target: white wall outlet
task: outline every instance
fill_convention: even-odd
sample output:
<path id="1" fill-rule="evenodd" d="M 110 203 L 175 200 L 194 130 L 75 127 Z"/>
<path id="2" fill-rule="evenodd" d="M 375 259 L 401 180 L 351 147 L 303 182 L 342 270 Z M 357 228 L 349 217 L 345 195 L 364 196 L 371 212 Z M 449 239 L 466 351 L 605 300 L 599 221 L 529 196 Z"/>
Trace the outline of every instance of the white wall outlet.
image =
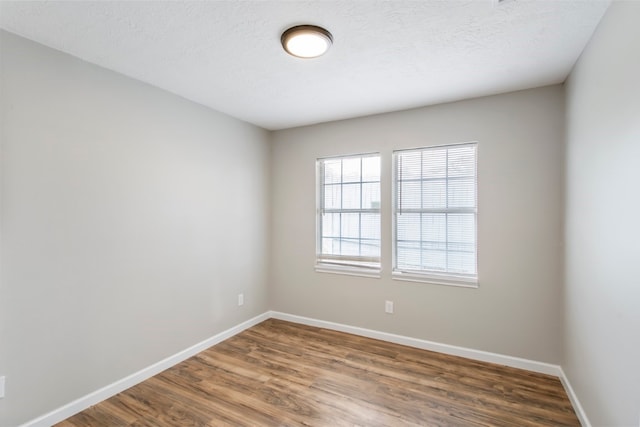
<path id="1" fill-rule="evenodd" d="M 394 311 L 394 305 L 393 301 L 391 301 L 387 300 L 386 302 L 385 300 L 385 313 L 392 314 Z"/>
<path id="2" fill-rule="evenodd" d="M 238 294 L 238 306 L 242 306 L 244 303 L 244 295 L 242 294 Z"/>
<path id="3" fill-rule="evenodd" d="M 4 398 L 5 394 L 5 376 L 0 376 L 0 398 Z"/>

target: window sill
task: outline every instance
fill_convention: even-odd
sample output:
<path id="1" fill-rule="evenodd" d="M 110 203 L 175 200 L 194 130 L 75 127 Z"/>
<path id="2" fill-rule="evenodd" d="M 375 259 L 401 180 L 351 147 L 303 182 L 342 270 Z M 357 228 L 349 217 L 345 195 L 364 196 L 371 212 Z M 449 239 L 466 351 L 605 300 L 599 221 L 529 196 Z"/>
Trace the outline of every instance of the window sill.
<path id="1" fill-rule="evenodd" d="M 450 286 L 470 288 L 478 288 L 478 282 L 477 278 L 460 277 L 448 275 L 426 274 L 398 271 L 392 271 L 392 279 L 396 280 L 418 282 Z"/>
<path id="2" fill-rule="evenodd" d="M 347 266 L 324 264 L 317 264 L 315 267 L 315 271 L 321 273 L 325 273 L 346 275 L 363 277 L 374 278 L 381 278 L 381 270 L 372 268 L 363 268 L 352 266 Z"/>

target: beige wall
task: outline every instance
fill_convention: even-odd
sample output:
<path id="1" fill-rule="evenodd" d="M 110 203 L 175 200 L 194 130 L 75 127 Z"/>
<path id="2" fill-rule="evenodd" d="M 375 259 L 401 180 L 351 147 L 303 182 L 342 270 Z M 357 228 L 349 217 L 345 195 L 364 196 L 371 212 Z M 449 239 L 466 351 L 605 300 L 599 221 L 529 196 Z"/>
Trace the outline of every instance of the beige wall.
<path id="1" fill-rule="evenodd" d="M 561 85 L 388 114 L 280 131 L 273 133 L 272 162 L 272 241 L 271 308 L 279 311 L 449 344 L 552 363 L 560 363 L 562 328 L 562 245 L 564 122 L 564 92 Z M 479 140 L 479 289 L 473 289 L 391 280 L 391 161 L 392 149 Z M 372 279 L 315 272 L 315 161 L 318 157 L 368 152 L 379 151 L 382 155 L 382 279 Z M 384 314 L 385 299 L 395 301 L 395 315 Z"/>
<path id="2" fill-rule="evenodd" d="M 0 292 L 0 374 L 6 375 L 6 397 L 0 400 L 0 426 L 12 426 L 64 405 L 267 310 L 266 275 L 269 190 L 269 145 L 267 132 L 130 79 L 4 32 L 1 36 L 2 211 L 2 272 Z M 245 306 L 237 307 L 237 293 L 245 292 Z"/>
<path id="3" fill-rule="evenodd" d="M 640 122 L 640 2 L 613 2 L 570 76 L 567 87 L 567 118 L 566 293 L 565 356 L 563 367 L 593 426 L 640 426 Z"/>

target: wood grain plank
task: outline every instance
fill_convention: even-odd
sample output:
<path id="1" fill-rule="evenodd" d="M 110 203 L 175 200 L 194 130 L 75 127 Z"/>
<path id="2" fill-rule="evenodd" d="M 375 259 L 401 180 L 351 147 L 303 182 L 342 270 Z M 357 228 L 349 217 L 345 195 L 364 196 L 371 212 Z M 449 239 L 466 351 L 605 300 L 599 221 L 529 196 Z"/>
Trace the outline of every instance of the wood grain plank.
<path id="1" fill-rule="evenodd" d="M 316 327 L 269 319 L 119 394 L 60 423 L 57 427 L 98 426 L 156 427 L 177 426 L 491 426 L 581 426 L 559 380 L 555 377 L 503 366 L 432 352 Z"/>

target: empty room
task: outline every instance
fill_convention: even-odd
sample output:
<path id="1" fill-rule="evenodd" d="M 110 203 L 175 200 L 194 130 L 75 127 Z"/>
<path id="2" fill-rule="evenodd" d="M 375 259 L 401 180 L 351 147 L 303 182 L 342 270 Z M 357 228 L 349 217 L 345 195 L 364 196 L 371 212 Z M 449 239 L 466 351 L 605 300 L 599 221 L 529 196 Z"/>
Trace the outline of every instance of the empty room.
<path id="1" fill-rule="evenodd" d="M 640 1 L 629 0 L 1 1 L 0 6 L 0 427 L 149 426 L 541 426 L 640 427 L 640 17 Z"/>

